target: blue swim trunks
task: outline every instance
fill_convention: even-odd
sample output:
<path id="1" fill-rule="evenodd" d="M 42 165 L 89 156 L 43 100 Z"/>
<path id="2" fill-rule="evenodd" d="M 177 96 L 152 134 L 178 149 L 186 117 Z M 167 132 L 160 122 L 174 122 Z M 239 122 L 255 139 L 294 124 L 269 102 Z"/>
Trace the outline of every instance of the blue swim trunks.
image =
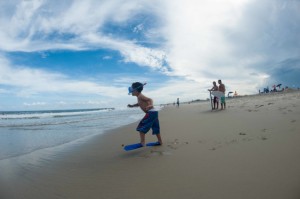
<path id="1" fill-rule="evenodd" d="M 137 128 L 136 129 L 137 131 L 142 132 L 146 134 L 150 129 L 151 127 L 152 129 L 152 133 L 153 135 L 160 134 L 160 129 L 158 117 L 158 111 L 153 111 L 149 110 L 144 117 L 140 122 Z"/>
<path id="2" fill-rule="evenodd" d="M 225 96 L 222 96 L 221 99 L 221 103 L 225 103 Z"/>

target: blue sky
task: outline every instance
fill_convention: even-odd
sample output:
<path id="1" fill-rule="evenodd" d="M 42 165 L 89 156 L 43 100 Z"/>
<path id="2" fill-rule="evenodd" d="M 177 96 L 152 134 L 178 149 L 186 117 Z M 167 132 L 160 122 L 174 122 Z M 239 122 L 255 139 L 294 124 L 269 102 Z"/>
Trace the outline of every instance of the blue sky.
<path id="1" fill-rule="evenodd" d="M 259 89 L 281 83 L 285 86 L 300 87 L 300 0 L 187 0 L 64 0 L 31 0 L 21 1 L 15 0 L 7 1 L 1 0 L 0 8 L 0 110 L 65 109 L 74 108 L 124 107 L 129 103 L 134 103 L 136 99 L 127 94 L 127 89 L 133 81 L 147 82 L 143 93 L 154 99 L 155 104 L 174 102 L 178 97 L 183 101 L 208 98 L 207 89 L 212 87 L 212 82 L 222 78 L 228 91 L 236 91 L 241 95 L 257 93 Z"/>

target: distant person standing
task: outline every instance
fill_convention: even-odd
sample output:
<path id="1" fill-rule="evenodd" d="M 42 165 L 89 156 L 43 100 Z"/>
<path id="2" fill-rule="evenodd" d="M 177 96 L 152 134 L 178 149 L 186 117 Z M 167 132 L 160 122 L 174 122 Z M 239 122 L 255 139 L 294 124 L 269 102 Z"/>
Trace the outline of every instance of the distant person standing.
<path id="1" fill-rule="evenodd" d="M 224 94 L 221 98 L 221 110 L 226 109 L 225 95 L 225 90 L 226 92 L 225 86 L 220 79 L 219 81 L 218 79 L 219 87 L 219 91 L 223 93 L 224 93 Z"/>
<path id="2" fill-rule="evenodd" d="M 237 91 L 234 92 L 234 97 L 237 97 L 238 95 Z"/>
<path id="3" fill-rule="evenodd" d="M 179 98 L 177 98 L 177 107 L 179 107 L 180 101 L 179 103 Z"/>
<path id="4" fill-rule="evenodd" d="M 214 96 L 213 103 L 214 104 L 212 109 L 215 110 L 213 109 L 218 109 L 219 105 L 219 100 L 217 96 Z M 215 81 L 213 81 L 213 87 L 210 89 L 207 90 L 211 92 L 212 91 L 218 91 L 219 89 Z"/>

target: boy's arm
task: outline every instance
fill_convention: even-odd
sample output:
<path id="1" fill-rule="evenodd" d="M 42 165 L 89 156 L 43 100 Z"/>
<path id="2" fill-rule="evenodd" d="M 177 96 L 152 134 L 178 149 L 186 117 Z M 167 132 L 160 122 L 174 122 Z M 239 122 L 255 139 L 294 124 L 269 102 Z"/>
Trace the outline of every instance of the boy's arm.
<path id="1" fill-rule="evenodd" d="M 139 106 L 138 102 L 137 104 L 133 104 L 133 105 L 128 104 L 127 106 L 131 108 L 134 107 L 138 107 Z"/>
<path id="2" fill-rule="evenodd" d="M 209 91 L 215 91 L 219 89 L 215 87 L 215 86 L 210 89 L 207 90 Z"/>

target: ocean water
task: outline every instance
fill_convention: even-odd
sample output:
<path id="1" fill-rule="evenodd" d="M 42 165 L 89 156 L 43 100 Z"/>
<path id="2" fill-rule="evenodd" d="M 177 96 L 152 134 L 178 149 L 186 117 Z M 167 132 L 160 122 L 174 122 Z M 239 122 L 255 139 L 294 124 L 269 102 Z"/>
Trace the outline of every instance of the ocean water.
<path id="1" fill-rule="evenodd" d="M 127 108 L 123 109 L 92 109 L 70 110 L 35 111 L 28 111 L 0 112 L 0 160 L 16 157 L 31 153 L 38 150 L 42 150 L 47 148 L 56 147 L 95 135 L 104 133 L 105 131 L 129 124 L 137 121 L 142 118 L 144 114 L 140 109 L 136 108 L 131 109 Z"/>

